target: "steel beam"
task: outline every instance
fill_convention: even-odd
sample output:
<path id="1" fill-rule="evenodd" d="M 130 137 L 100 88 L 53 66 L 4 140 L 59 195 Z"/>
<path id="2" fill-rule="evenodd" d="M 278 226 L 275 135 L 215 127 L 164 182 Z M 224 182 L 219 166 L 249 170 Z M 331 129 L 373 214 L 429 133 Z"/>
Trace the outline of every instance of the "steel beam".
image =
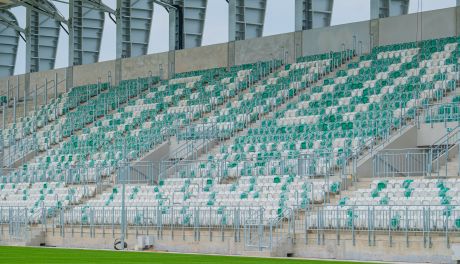
<path id="1" fill-rule="evenodd" d="M 316 28 L 326 27 L 330 26 L 333 8 L 334 0 L 295 0 L 295 30 L 298 31 L 311 29 Z"/>
<path id="2" fill-rule="evenodd" d="M 152 22 L 154 4 L 154 0 L 117 0 L 117 10 L 116 14 L 117 22 L 117 58 L 122 58 L 138 56 L 147 54 L 150 35 L 150 31 Z"/>
<path id="3" fill-rule="evenodd" d="M 85 3 L 96 9 L 98 9 L 108 13 L 114 14 L 116 11 L 103 3 L 102 0 L 83 0 Z"/>
<path id="4" fill-rule="evenodd" d="M 110 11 L 110 9 L 105 9 L 103 3 L 85 0 L 70 0 L 69 5 L 69 16 L 70 16 L 68 25 L 69 31 L 69 66 L 77 65 L 88 64 L 97 62 L 99 57 L 103 31 L 105 15 L 104 11 Z"/>
<path id="5" fill-rule="evenodd" d="M 15 65 L 17 53 L 19 38 L 19 33 L 22 29 L 18 25 L 18 23 L 14 15 L 10 12 L 6 10 L 0 10 L 0 77 L 10 76 L 14 74 Z"/>
<path id="6" fill-rule="evenodd" d="M 265 18 L 267 0 L 229 0 L 229 41 L 241 40 L 260 37 L 263 35 L 263 30 Z"/>
<path id="7" fill-rule="evenodd" d="M 169 12 L 169 43 L 170 50 L 178 50 L 186 48 L 192 48 L 201 46 L 204 28 L 207 5 L 207 0 L 169 0 L 169 6 L 163 5 Z"/>
<path id="8" fill-rule="evenodd" d="M 180 8 L 170 8 L 168 9 L 169 15 L 169 50 L 172 50 L 181 49 L 181 48 L 183 44 L 182 36 L 181 32 L 180 23 L 182 11 Z"/>
<path id="9" fill-rule="evenodd" d="M 183 29 L 183 38 L 184 42 L 183 47 L 186 48 L 192 48 L 201 46 L 202 42 L 203 33 L 206 13 L 207 4 L 208 0 L 184 0 L 183 7 L 183 19 L 182 23 L 184 24 Z"/>
<path id="10" fill-rule="evenodd" d="M 63 23 L 67 23 L 67 21 L 59 12 L 55 7 L 53 4 L 46 0 L 10 0 L 17 5 L 21 5 L 29 9 L 29 8 L 35 12 L 45 15 L 55 20 Z"/>
<path id="11" fill-rule="evenodd" d="M 63 19 L 56 20 L 55 18 L 61 17 L 58 13 L 54 5 L 46 1 L 28 1 L 28 3 L 35 2 L 36 4 L 40 4 L 40 7 L 30 6 L 30 4 L 24 4 L 27 6 L 26 11 L 26 72 L 34 72 L 53 69 L 54 68 L 58 42 L 60 27 L 60 22 Z"/>

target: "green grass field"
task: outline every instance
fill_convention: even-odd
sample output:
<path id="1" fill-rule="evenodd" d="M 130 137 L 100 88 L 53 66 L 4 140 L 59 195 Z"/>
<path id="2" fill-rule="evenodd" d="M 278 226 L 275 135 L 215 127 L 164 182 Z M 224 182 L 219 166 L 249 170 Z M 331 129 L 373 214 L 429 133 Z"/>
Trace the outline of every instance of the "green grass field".
<path id="1" fill-rule="evenodd" d="M 328 264 L 339 263 L 343 264 L 347 262 L 331 261 L 307 260 L 283 259 L 255 258 L 245 257 L 235 257 L 206 255 L 184 254 L 162 253 L 140 252 L 122 252 L 99 250 L 87 250 L 69 249 L 47 248 L 13 247 L 0 247 L 0 263 L 10 264 L 17 263 L 26 264 L 44 263 L 48 264 L 61 263 L 108 263 L 112 264 L 119 263 L 127 264 L 134 263 L 176 264 L 200 264 L 213 263 L 224 264 L 228 263 L 249 264 L 285 264 L 309 264 L 324 263 Z"/>

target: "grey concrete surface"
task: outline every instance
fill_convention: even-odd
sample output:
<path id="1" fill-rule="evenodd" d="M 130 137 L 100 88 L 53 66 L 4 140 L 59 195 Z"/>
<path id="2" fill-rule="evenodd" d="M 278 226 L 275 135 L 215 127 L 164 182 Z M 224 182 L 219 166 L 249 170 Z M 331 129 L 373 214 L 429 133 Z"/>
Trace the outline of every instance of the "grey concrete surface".
<path id="1" fill-rule="evenodd" d="M 333 26 L 325 29 L 323 28 L 303 31 L 303 55 L 310 55 L 324 53 L 331 51 L 340 51 L 344 43 L 346 48 L 353 48 L 353 36 L 356 36 L 356 42 L 362 41 L 363 47 L 363 52 L 365 53 L 369 52 L 370 39 L 369 35 L 370 27 L 370 21 L 360 22 Z"/>
<path id="2" fill-rule="evenodd" d="M 456 8 L 447 8 L 438 10 L 400 16 L 380 19 L 379 24 L 379 45 L 386 45 L 399 43 L 424 40 L 429 39 L 447 37 L 456 35 Z"/>
<path id="3" fill-rule="evenodd" d="M 205 69 L 209 69 L 219 67 L 227 67 L 228 63 L 228 43 L 219 44 L 189 49 L 181 50 L 175 52 L 175 72 L 179 73 L 198 70 Z"/>
<path id="4" fill-rule="evenodd" d="M 251 39 L 243 41 L 239 41 L 235 42 L 235 64 L 237 65 L 256 62 L 262 60 L 269 60 L 275 58 L 279 59 L 283 58 L 283 51 L 287 53 L 288 61 L 293 62 L 294 60 L 294 33 L 286 33 L 288 34 L 283 34 L 271 36 L 260 38 Z"/>
<path id="5" fill-rule="evenodd" d="M 435 143 L 436 141 L 444 136 L 449 128 L 451 129 L 454 128 L 460 124 L 457 122 L 449 122 L 445 123 L 441 122 L 439 123 L 424 123 L 420 124 L 420 129 L 418 129 L 417 136 L 417 143 L 418 147 L 429 146 Z"/>

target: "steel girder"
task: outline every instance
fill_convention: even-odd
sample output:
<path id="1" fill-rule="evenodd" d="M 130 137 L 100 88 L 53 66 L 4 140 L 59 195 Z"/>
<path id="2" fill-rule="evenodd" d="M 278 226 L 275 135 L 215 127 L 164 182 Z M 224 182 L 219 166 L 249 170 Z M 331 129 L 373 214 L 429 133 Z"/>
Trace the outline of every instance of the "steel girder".
<path id="1" fill-rule="evenodd" d="M 138 56 L 147 54 L 154 7 L 154 0 L 117 0 L 117 58 L 122 58 Z"/>
<path id="2" fill-rule="evenodd" d="M 229 0 L 229 41 L 241 40 L 260 37 L 263 35 L 263 32 L 265 17 L 267 0 Z"/>
<path id="3" fill-rule="evenodd" d="M 0 10 L 0 77 L 10 76 L 14 74 L 15 65 L 18 47 L 19 37 L 19 33 L 22 29 L 18 27 L 18 23 L 14 15 L 10 12 L 6 10 Z"/>
<path id="4" fill-rule="evenodd" d="M 53 4 L 44 0 L 29 0 L 27 1 L 20 1 L 27 7 L 26 12 L 26 72 L 34 72 L 53 69 L 55 64 L 60 28 L 60 22 L 67 22 L 59 13 Z"/>
<path id="5" fill-rule="evenodd" d="M 165 6 L 169 13 L 169 44 L 170 50 L 178 50 L 186 48 L 192 48 L 201 46 L 204 28 L 207 5 L 208 0 L 176 0 L 172 1 L 169 1 L 170 6 Z"/>
<path id="6" fill-rule="evenodd" d="M 335 0 L 295 0 L 295 30 L 298 31 L 311 29 L 316 28 L 326 27 L 330 26 L 334 1 Z"/>
<path id="7" fill-rule="evenodd" d="M 410 1 L 411 0 L 371 0 L 371 19 L 386 18 L 384 17 L 398 16 L 407 14 Z"/>
<path id="8" fill-rule="evenodd" d="M 103 5 L 99 0 L 87 1 L 89 0 L 69 0 L 69 21 L 68 25 L 69 31 L 69 66 L 93 63 L 98 61 L 100 52 L 105 16 Z"/>
<path id="9" fill-rule="evenodd" d="M 207 4 L 207 0 L 183 0 L 183 35 L 184 33 L 183 40 L 183 48 L 190 48 L 197 47 L 201 46 L 202 42 L 206 12 Z"/>

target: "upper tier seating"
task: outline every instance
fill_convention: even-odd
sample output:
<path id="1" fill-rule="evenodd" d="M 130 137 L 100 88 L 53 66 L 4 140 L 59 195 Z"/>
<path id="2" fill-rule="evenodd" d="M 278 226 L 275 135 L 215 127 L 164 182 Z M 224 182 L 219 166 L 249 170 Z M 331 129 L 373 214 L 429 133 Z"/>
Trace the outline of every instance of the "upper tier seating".
<path id="1" fill-rule="evenodd" d="M 42 136 L 48 131 L 39 131 L 41 150 L 47 150 L 19 170 L 12 172 L 4 181 L 28 180 L 33 179 L 37 181 L 51 180 L 62 181 L 71 178 L 73 182 L 86 181 L 98 181 L 101 177 L 109 175 L 115 170 L 119 162 L 123 160 L 135 160 L 166 138 L 168 129 L 177 129 L 198 119 L 205 113 L 209 113 L 232 98 L 240 91 L 247 89 L 250 82 L 255 82 L 279 65 L 279 61 L 237 66 L 227 71 L 223 69 L 215 69 L 190 73 L 189 76 L 181 75 L 174 79 L 162 82 L 159 86 L 148 89 L 148 79 L 143 79 L 123 82 L 107 92 L 88 100 L 85 104 L 77 106 L 75 110 L 61 117 L 64 123 L 62 129 L 54 129 L 52 135 Z M 116 109 L 116 113 L 107 113 Z M 128 105 L 121 106 L 122 102 Z"/>
<path id="2" fill-rule="evenodd" d="M 109 87 L 109 83 L 102 83 L 100 84 L 89 85 L 74 87 L 68 92 L 62 94 L 56 99 L 52 99 L 45 105 L 40 106 L 36 111 L 31 111 L 27 117 L 20 117 L 18 121 L 9 124 L 6 128 L 2 130 L 3 142 L 3 147 L 8 147 L 16 141 L 21 139 L 36 132 L 47 125 L 51 125 L 61 116 L 66 114 L 80 104 L 86 102 L 90 97 L 94 96 L 103 91 L 107 90 Z"/>
<path id="3" fill-rule="evenodd" d="M 444 39 L 375 48 L 372 53 L 361 57 L 359 62 L 348 64 L 348 70 L 338 71 L 336 77 L 323 80 L 323 86 L 312 87 L 311 93 L 305 93 L 297 97 L 297 101 L 288 104 L 286 108 L 276 112 L 273 117 L 262 121 L 259 126 L 249 129 L 246 135 L 235 137 L 233 143 L 220 145 L 220 152 L 211 158 L 226 160 L 233 167 L 243 167 L 238 164 L 248 161 L 257 162 L 258 166 L 264 167 L 264 161 L 275 159 L 297 159 L 304 154 L 331 152 L 334 156 L 334 162 L 337 166 L 343 163 L 343 158 L 351 153 L 375 143 L 378 139 L 387 137 L 393 128 L 398 128 L 405 124 L 407 120 L 414 117 L 415 111 L 432 101 L 441 99 L 445 94 L 455 89 L 458 76 L 456 65 L 459 48 L 455 38 Z M 322 172 L 325 165 L 318 164 L 318 172 Z M 268 173 L 262 170 L 262 175 Z M 256 168 L 255 173 L 259 173 Z"/>
<path id="4" fill-rule="evenodd" d="M 263 115 L 273 111 L 277 107 L 298 95 L 300 92 L 305 92 L 306 88 L 334 69 L 333 62 L 339 65 L 352 56 L 351 52 L 346 54 L 340 53 L 335 53 L 327 57 L 312 57 L 313 61 L 305 60 L 291 65 L 287 65 L 284 69 L 274 74 L 274 76 L 264 81 L 262 85 L 257 85 L 231 102 L 227 103 L 226 108 L 219 111 L 214 116 L 204 119 L 212 124 L 225 122 L 230 120 L 239 127 L 244 127 L 246 123 L 262 119 Z M 227 167 L 228 169 L 224 171 L 224 176 L 257 175 L 266 175 L 278 173 L 283 174 L 287 174 L 291 173 L 289 164 L 285 164 L 286 171 L 280 171 L 280 166 L 273 165 L 273 170 L 267 170 L 265 161 L 268 159 L 279 159 L 285 156 L 275 148 L 271 149 L 272 145 L 268 144 L 263 149 L 264 153 L 259 156 L 257 145 L 251 145 L 237 144 L 229 146 L 222 144 L 220 146 L 220 153 L 211 153 L 207 158 L 208 161 L 218 161 L 223 160 L 228 162 Z M 192 170 L 189 165 L 186 171 L 180 171 L 176 177 L 205 177 L 216 176 L 216 170 L 212 169 L 211 164 L 202 164 L 196 163 Z M 261 161 L 255 166 L 245 163 L 247 161 Z M 239 141 L 242 137 L 236 137 L 235 142 Z M 261 121 L 264 124 L 268 121 Z M 203 170 L 203 166 L 208 170 Z M 251 133 L 251 127 L 248 132 Z M 201 131 L 195 131 L 196 134 Z M 244 171 L 240 170 L 244 167 Z"/>

